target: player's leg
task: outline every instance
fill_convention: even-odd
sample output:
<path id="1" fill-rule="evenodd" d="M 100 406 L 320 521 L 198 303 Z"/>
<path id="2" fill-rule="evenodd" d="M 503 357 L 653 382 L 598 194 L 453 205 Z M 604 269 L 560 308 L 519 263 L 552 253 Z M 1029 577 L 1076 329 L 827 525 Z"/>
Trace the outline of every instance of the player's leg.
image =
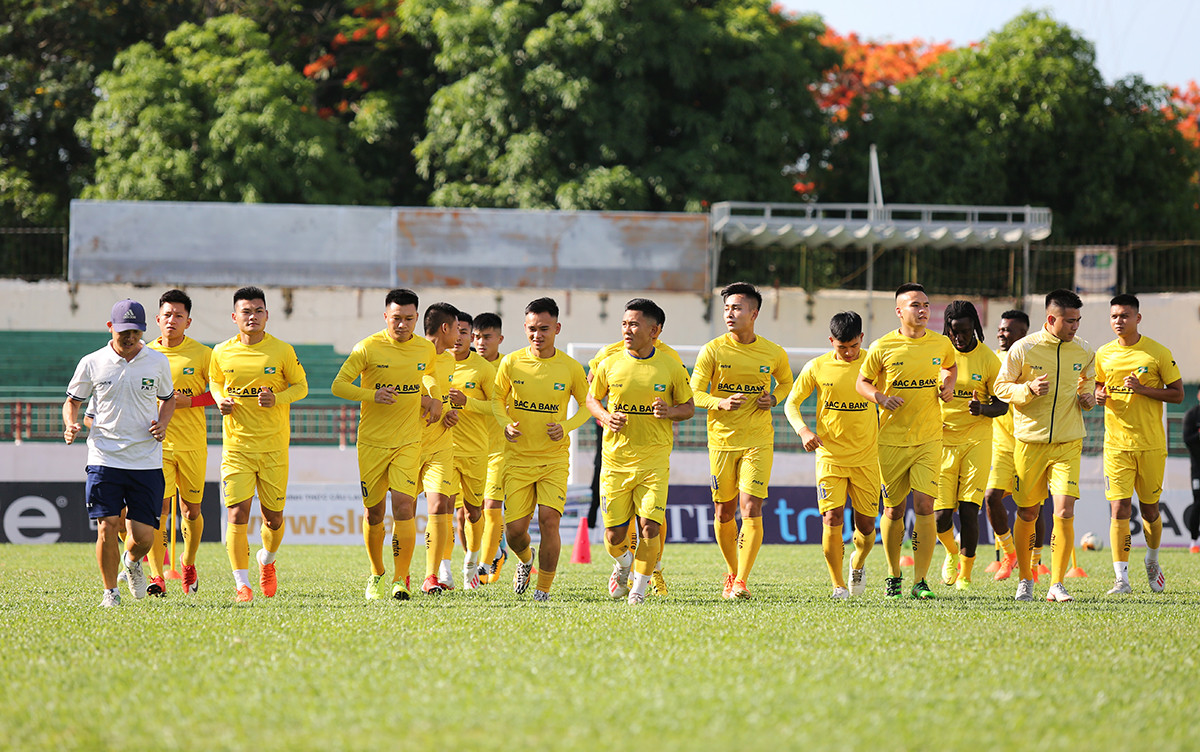
<path id="1" fill-rule="evenodd" d="M 822 517 L 822 550 L 833 588 L 832 597 L 840 599 L 850 597 L 844 576 L 844 509 L 848 496 L 850 483 L 847 470 L 833 468 L 831 463 L 819 462 L 817 466 L 817 487 L 818 509 Z"/>
<path id="2" fill-rule="evenodd" d="M 1074 548 L 1074 506 L 1077 501 L 1082 439 L 1057 445 L 1051 467 L 1050 489 L 1054 505 L 1054 519 L 1051 540 L 1051 585 L 1047 595 L 1047 601 L 1064 602 L 1074 600 L 1062 585 Z"/>
<path id="3" fill-rule="evenodd" d="M 518 595 L 526 592 L 534 566 L 531 539 L 528 530 L 533 515 L 536 510 L 535 491 L 538 468 L 518 467 L 507 467 L 504 479 L 505 496 L 504 519 L 505 534 L 510 551 L 518 560 L 514 574 L 513 589 Z"/>
<path id="4" fill-rule="evenodd" d="M 635 556 L 633 582 L 629 593 L 627 602 L 631 605 L 639 605 L 644 602 L 646 591 L 651 581 L 658 558 L 658 552 L 661 542 L 661 526 L 659 522 L 639 516 L 633 524 L 638 524 L 640 529 L 640 540 Z M 640 503 L 638 507 L 645 507 Z"/>
<path id="5" fill-rule="evenodd" d="M 1110 507 L 1110 549 L 1114 572 L 1114 586 L 1107 592 L 1111 595 L 1132 593 L 1128 573 L 1128 565 L 1131 546 L 1130 528 L 1131 524 L 1134 465 L 1132 461 L 1132 454 L 1104 447 L 1103 464 L 1105 495 Z"/>
<path id="6" fill-rule="evenodd" d="M 902 572 L 900 561 L 905 529 L 905 517 L 910 484 L 908 473 L 911 457 L 906 447 L 879 446 L 879 465 L 883 511 L 881 521 L 881 534 L 887 566 L 886 598 L 901 598 Z"/>
<path id="7" fill-rule="evenodd" d="M 964 590 L 970 589 L 973 578 L 973 569 L 975 562 L 980 532 L 979 520 L 980 516 L 980 504 L 970 501 L 960 500 L 959 507 L 960 535 L 960 560 L 959 577 L 956 585 L 957 589 Z"/>
<path id="8" fill-rule="evenodd" d="M 437 573 L 438 579 L 444 590 L 454 590 L 452 566 L 452 559 L 454 551 L 456 532 L 456 513 L 452 510 L 457 509 L 459 493 L 452 495 L 450 503 L 452 507 L 448 522 L 448 532 L 443 538 L 442 550 Z"/>
<path id="9" fill-rule="evenodd" d="M 452 581 L 448 584 L 439 576 L 447 543 L 453 544 L 453 521 L 454 499 L 458 491 L 454 486 L 454 465 L 453 450 L 447 449 L 425 456 L 422 463 L 420 483 L 426 494 L 428 518 L 425 537 L 426 549 L 426 570 L 422 590 L 429 594 L 435 587 L 439 591 L 452 588 Z"/>
<path id="10" fill-rule="evenodd" d="M 164 598 L 166 594 L 166 586 L 164 576 L 164 567 L 166 556 L 168 537 L 173 531 L 169 531 L 170 517 L 171 508 L 174 503 L 174 485 L 171 485 L 172 495 L 162 499 L 158 525 L 151 541 L 151 547 L 148 557 L 150 568 L 150 575 L 147 594 Z"/>
<path id="11" fill-rule="evenodd" d="M 538 560 L 538 578 L 534 599 L 540 601 L 549 601 L 549 593 L 556 574 L 561 546 L 560 523 L 565 506 L 569 468 L 565 463 L 544 468 L 535 482 L 535 499 L 537 506 L 540 542 Z"/>
<path id="12" fill-rule="evenodd" d="M 239 501 L 236 497 L 226 496 L 227 518 L 226 547 L 235 583 L 237 602 L 249 602 L 253 597 L 248 573 L 249 549 L 247 528 L 249 521 L 252 494 Z M 229 493 L 227 483 L 225 493 Z"/>
<path id="13" fill-rule="evenodd" d="M 410 568 L 416 545 L 415 499 L 417 495 L 420 470 L 420 445 L 418 441 L 404 446 L 385 450 L 388 458 L 386 472 L 383 476 L 384 487 L 381 492 L 367 485 L 371 492 L 369 502 L 378 498 L 380 505 L 364 535 L 369 549 L 375 550 L 375 540 L 381 544 L 385 536 L 384 504 L 386 492 L 390 487 L 392 519 L 391 551 L 393 558 L 393 578 L 391 586 L 392 599 L 403 601 L 410 598 Z M 360 472 L 363 472 L 362 457 L 362 445 L 360 445 Z M 372 572 L 383 571 L 382 560 L 378 569 L 372 566 Z M 377 587 L 382 591 L 384 586 L 381 582 Z"/>
<path id="14" fill-rule="evenodd" d="M 946 553 L 942 568 L 942 583 L 948 585 L 954 585 L 958 578 L 959 558 L 959 548 L 955 538 L 953 519 L 958 505 L 959 489 L 962 479 L 963 461 L 965 453 L 960 446 L 943 446 L 937 494 L 934 503 L 934 514 L 936 537 L 944 546 Z"/>
<path id="15" fill-rule="evenodd" d="M 736 518 L 738 502 L 737 470 L 743 452 L 714 450 L 709 450 L 712 495 L 714 506 L 714 535 L 721 555 L 726 567 L 723 589 L 723 596 L 728 598 L 731 593 L 737 570 L 737 552 L 738 530 Z"/>
<path id="16" fill-rule="evenodd" d="M 742 525 L 738 535 L 737 552 L 737 570 L 731 596 L 735 598 L 750 598 L 750 593 L 747 583 L 762 544 L 764 532 L 762 514 L 762 507 L 769 489 L 769 482 L 773 461 L 773 447 L 761 446 L 746 450 L 737 468 L 737 481 L 739 509 L 742 517 Z"/>
<path id="17" fill-rule="evenodd" d="M 1017 515 L 1012 529 L 1019 576 L 1016 600 L 1031 601 L 1033 596 L 1033 551 L 1037 542 L 1037 522 L 1041 515 L 1041 505 L 1047 490 L 1046 480 L 1047 468 L 1045 445 L 1028 444 L 1018 441 L 1014 453 L 1014 465 L 1015 471 L 1013 497 L 1017 507 Z"/>
<path id="18" fill-rule="evenodd" d="M 260 529 L 261 547 L 256 556 L 260 569 L 260 590 L 266 597 L 273 597 L 277 590 L 276 556 L 282 543 L 285 531 L 283 510 L 285 506 L 288 477 L 288 456 L 286 450 L 259 454 L 260 463 L 257 469 L 257 487 L 262 523 Z"/>
<path id="19" fill-rule="evenodd" d="M 1008 489 L 993 485 L 993 478 L 989 478 L 989 488 L 985 491 L 984 500 L 988 516 L 1001 557 L 995 570 L 994 579 L 998 581 L 1006 579 L 1010 576 L 1013 568 L 1016 564 L 1015 546 L 1012 533 L 1008 523 L 1007 512 L 1002 501 L 1008 493 Z"/>
<path id="20" fill-rule="evenodd" d="M 126 537 L 124 565 L 130 589 L 137 600 L 147 595 L 147 583 L 141 568 L 141 560 L 151 549 L 155 537 L 158 533 L 160 504 L 164 493 L 163 477 L 160 470 L 119 470 L 126 512 Z"/>
<path id="21" fill-rule="evenodd" d="M 410 598 L 410 569 L 416 546 L 416 523 L 415 518 L 416 502 L 414 496 L 392 488 L 391 492 L 393 531 L 391 542 L 394 569 L 391 593 L 393 599 L 403 601 Z M 384 529 L 381 519 L 380 530 Z M 416 488 L 414 479 L 412 488 Z"/>
<path id="22" fill-rule="evenodd" d="M 933 558 L 937 536 L 934 508 L 937 495 L 942 456 L 942 446 L 940 441 L 920 445 L 914 449 L 909 475 L 913 496 L 914 521 L 912 539 L 914 566 L 914 584 L 910 594 L 915 598 L 924 599 L 935 597 L 927 582 L 927 574 Z"/>
<path id="23" fill-rule="evenodd" d="M 500 547 L 503 536 L 503 505 L 504 493 L 502 477 L 503 465 L 503 453 L 498 452 L 488 456 L 485 485 L 483 492 L 483 515 L 484 521 L 482 539 L 483 552 L 481 559 L 486 570 L 481 576 L 481 583 L 496 582 L 504 559 L 500 555 Z"/>
<path id="24" fill-rule="evenodd" d="M 601 469 L 600 480 L 600 517 L 605 529 L 604 541 L 606 550 L 615 563 L 608 582 L 609 596 L 616 600 L 627 598 L 630 590 L 628 582 L 635 558 L 635 550 L 630 544 L 629 528 L 637 524 L 634 514 L 633 493 L 634 472 L 618 471 L 606 467 Z"/>
<path id="25" fill-rule="evenodd" d="M 1161 592 L 1165 587 L 1165 577 L 1158 558 L 1163 526 L 1159 505 L 1166 460 L 1166 453 L 1150 452 L 1138 452 L 1137 463 L 1137 470 L 1134 481 L 1140 508 L 1147 551 L 1144 562 L 1149 586 L 1153 592 Z"/>
<path id="26" fill-rule="evenodd" d="M 956 589 L 967 590 L 971 588 L 975 560 L 979 538 L 979 515 L 990 467 L 991 441 L 987 440 L 971 445 L 968 449 L 960 466 L 959 493 L 960 562 Z"/>
<path id="27" fill-rule="evenodd" d="M 123 558 L 123 542 L 119 533 L 124 532 L 124 501 L 119 484 L 111 482 L 111 470 L 102 466 L 88 465 L 86 469 L 85 500 L 89 517 L 97 525 L 96 558 L 104 590 L 104 596 L 100 605 L 106 607 L 119 606 L 118 576 Z"/>
<path id="28" fill-rule="evenodd" d="M 195 564 L 196 557 L 204 529 L 204 520 L 201 512 L 207 459 L 207 448 L 188 452 L 175 452 L 178 470 L 178 486 L 183 542 L 183 550 L 180 556 L 180 563 L 182 578 L 182 586 L 185 593 L 195 593 L 198 589 L 198 576 Z"/>
<path id="29" fill-rule="evenodd" d="M 848 491 L 853 512 L 854 533 L 853 538 L 854 550 L 851 556 L 849 591 L 852 598 L 865 594 L 865 565 L 867 557 L 874 546 L 876 534 L 876 519 L 880 512 L 880 482 L 878 462 L 869 465 L 850 469 L 850 480 Z"/>

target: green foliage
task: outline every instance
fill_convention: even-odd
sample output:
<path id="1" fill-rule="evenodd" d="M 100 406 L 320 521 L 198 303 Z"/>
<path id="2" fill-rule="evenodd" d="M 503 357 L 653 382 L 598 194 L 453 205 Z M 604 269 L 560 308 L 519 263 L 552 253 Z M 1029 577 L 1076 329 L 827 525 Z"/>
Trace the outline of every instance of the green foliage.
<path id="1" fill-rule="evenodd" d="M 292 750 L 394 749 L 491 749 L 500 744 L 518 749 L 590 750 L 615 743 L 638 750 L 923 749 L 932 746 L 961 749 L 1194 749 L 1195 595 L 1200 584 L 1200 558 L 1179 550 L 1162 553 L 1169 590 L 1151 595 L 1140 577 L 1131 596 L 1108 598 L 1110 553 L 1080 552 L 1090 579 L 1069 581 L 1075 604 L 1014 603 L 1014 582 L 993 583 L 977 562 L 976 589 L 967 595 L 939 586 L 936 602 L 887 602 L 882 598 L 883 552 L 878 544 L 868 560 L 869 592 L 860 600 L 833 602 L 819 545 L 764 546 L 755 566 L 752 601 L 726 602 L 718 598 L 723 565 L 713 545 L 668 545 L 664 558 L 670 593 L 634 609 L 607 598 L 608 563 L 560 564 L 550 603 L 536 604 L 504 583 L 407 601 L 363 602 L 367 562 L 361 546 L 300 546 L 285 542 L 278 559 L 280 594 L 237 608 L 224 547 L 217 543 L 200 544 L 200 592 L 186 599 L 172 581 L 167 598 L 135 602 L 122 587 L 123 606 L 102 611 L 93 545 L 0 546 L 6 605 L 0 611 L 0 683 L 6 690 L 0 722 L 12 749 Z M 427 711 L 431 700 L 460 714 Z M 1114 712 L 1114 687 L 1120 687 L 1120 712 Z"/>
<path id="2" fill-rule="evenodd" d="M 113 70 L 98 77 L 103 96 L 90 118 L 79 123 L 79 134 L 91 143 L 98 155 L 94 182 L 84 192 L 84 197 L 104 199 L 245 201 L 283 203 L 368 203 L 370 189 L 341 151 L 338 126 L 311 113 L 312 85 L 297 70 L 271 62 L 267 37 L 248 19 L 229 14 L 208 21 L 202 26 L 186 23 L 168 35 L 161 51 L 143 42 L 118 55 Z"/>
<path id="3" fill-rule="evenodd" d="M 862 201 L 866 195 L 867 153 L 870 143 L 879 145 L 884 195 L 889 202 L 1048 206 L 1054 211 L 1055 237 L 1118 240 L 1156 235 L 1175 237 L 1200 231 L 1200 218 L 1194 210 L 1195 188 L 1188 185 L 1200 160 L 1163 111 L 1170 99 L 1166 88 L 1148 86 L 1136 76 L 1107 86 L 1096 69 L 1092 44 L 1043 13 L 1025 12 L 976 46 L 949 52 L 922 75 L 898 85 L 896 93 L 880 92 L 870 104 L 872 118 L 847 122 L 847 138 L 833 148 L 821 201 Z"/>
<path id="4" fill-rule="evenodd" d="M 824 28 L 816 18 L 784 19 L 764 2 L 749 0 L 679 3 L 674 0 L 582 0 L 578 2 L 500 2 L 409 0 L 405 8 L 429 14 L 428 44 L 438 46 L 437 65 L 450 82 L 434 94 L 427 117 L 428 134 L 415 149 L 421 175 L 433 182 L 433 204 L 578 209 L 700 210 L 706 202 L 733 197 L 746 200 L 788 200 L 793 194 L 782 169 L 820 148 L 826 131 L 809 88 L 836 57 L 816 41 Z"/>

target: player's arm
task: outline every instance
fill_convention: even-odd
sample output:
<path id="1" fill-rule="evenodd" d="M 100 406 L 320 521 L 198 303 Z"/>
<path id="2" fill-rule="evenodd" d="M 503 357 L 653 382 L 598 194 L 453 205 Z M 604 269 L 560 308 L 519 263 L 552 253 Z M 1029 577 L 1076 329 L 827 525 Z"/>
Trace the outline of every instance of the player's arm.
<path id="1" fill-rule="evenodd" d="M 1177 379 L 1162 388 L 1158 388 L 1142 385 L 1135 371 L 1125 377 L 1124 385 L 1136 394 L 1167 403 L 1180 404 L 1184 398 L 1184 389 L 1182 379 Z"/>
<path id="2" fill-rule="evenodd" d="M 64 425 L 64 439 L 66 444 L 71 445 L 82 428 L 79 422 L 79 410 L 84 401 L 68 396 L 64 402 L 62 408 L 62 417 Z"/>
<path id="3" fill-rule="evenodd" d="M 495 390 L 495 384 L 493 379 L 482 378 L 479 382 L 479 387 L 483 394 L 483 399 L 463 395 L 466 396 L 466 403 L 463 409 L 471 413 L 478 415 L 491 415 L 493 412 L 493 394 Z"/>
<path id="4" fill-rule="evenodd" d="M 159 405 L 157 417 L 151 424 L 149 428 L 150 432 L 157 441 L 161 442 L 165 437 L 166 431 L 175 409 L 175 395 L 173 391 L 166 397 L 159 397 Z"/>
<path id="5" fill-rule="evenodd" d="M 781 352 L 779 358 L 775 364 L 772 373 L 776 381 L 776 388 L 768 395 L 762 395 L 770 399 L 761 399 L 758 403 L 759 409 L 770 409 L 786 400 L 793 386 L 794 379 L 786 353 Z"/>
<path id="6" fill-rule="evenodd" d="M 199 408 L 215 405 L 216 401 L 211 391 L 207 391 L 200 395 L 192 396 L 186 395 L 177 390 L 175 393 L 176 405 L 176 409 Z"/>
<path id="7" fill-rule="evenodd" d="M 801 373 L 785 402 L 785 415 L 796 434 L 800 436 L 805 450 L 812 451 L 822 443 L 815 433 L 807 425 L 801 414 L 801 405 L 811 394 L 816 384 L 816 380 L 810 368 L 806 367 Z"/>
<path id="8" fill-rule="evenodd" d="M 1083 367 L 1077 387 L 1077 401 L 1083 410 L 1092 410 L 1097 404 L 1097 399 L 1095 393 L 1096 382 L 1095 367 L 1095 358 L 1094 354 Z"/>
<path id="9" fill-rule="evenodd" d="M 225 393 L 225 375 L 215 349 L 210 359 L 209 370 L 209 391 L 214 397 L 218 408 L 222 415 L 228 415 L 232 413 L 236 405 L 236 400 Z"/>
<path id="10" fill-rule="evenodd" d="M 304 370 L 293 350 L 289 349 L 289 353 L 285 359 L 283 370 L 283 375 L 288 384 L 287 388 L 275 394 L 274 405 L 286 405 L 301 400 L 307 396 L 308 392 L 307 378 Z"/>
<path id="11" fill-rule="evenodd" d="M 863 397 L 882 408 L 890 411 L 898 408 L 903 405 L 903 399 L 897 396 L 889 396 L 875 386 L 875 381 L 882 378 L 882 357 L 879 353 L 879 349 L 873 346 L 871 347 L 856 379 L 855 389 Z"/>
<path id="12" fill-rule="evenodd" d="M 696 407 L 707 410 L 719 410 L 721 401 L 709 393 L 709 386 L 714 375 L 713 373 L 715 362 L 710 350 L 707 346 L 701 349 L 691 376 L 690 386 L 693 392 Z"/>
<path id="13" fill-rule="evenodd" d="M 341 366 L 331 385 L 331 393 L 335 396 L 348 400 L 359 402 L 374 402 L 379 401 L 379 392 L 394 394 L 394 389 L 390 390 L 386 388 L 378 390 L 373 390 L 365 386 L 355 386 L 353 382 L 356 378 L 361 380 L 362 373 L 366 362 L 366 351 L 356 346 Z"/>
<path id="14" fill-rule="evenodd" d="M 587 422 L 591 414 L 584 406 L 587 398 L 588 388 L 587 380 L 580 365 L 578 372 L 573 380 L 571 395 L 575 400 L 577 405 L 575 413 L 561 424 L 564 436 Z"/>
<path id="15" fill-rule="evenodd" d="M 92 395 L 92 384 L 89 367 L 86 361 L 81 361 L 77 366 L 72 378 L 67 387 L 66 398 L 62 408 L 62 416 L 64 424 L 64 439 L 66 444 L 71 444 L 82 429 L 79 422 L 79 407 Z"/>
<path id="16" fill-rule="evenodd" d="M 1048 392 L 1049 388 L 1048 380 L 1045 374 L 1033 381 L 1025 382 L 1022 377 L 1025 350 L 1018 345 L 1007 352 L 994 386 L 995 395 L 1008 404 L 1019 406 L 1026 405 L 1037 396 L 1042 396 Z"/>

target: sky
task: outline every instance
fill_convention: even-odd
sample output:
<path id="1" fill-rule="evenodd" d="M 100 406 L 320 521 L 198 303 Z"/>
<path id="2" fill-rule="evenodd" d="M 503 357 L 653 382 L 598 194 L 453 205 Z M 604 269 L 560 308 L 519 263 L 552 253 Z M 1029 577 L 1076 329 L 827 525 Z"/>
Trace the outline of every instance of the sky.
<path id="1" fill-rule="evenodd" d="M 1189 81 L 1200 80 L 1200 4 L 1194 0 L 1047 0 L 1037 3 L 1008 0 L 816 0 L 783 0 L 782 5 L 789 12 L 816 13 L 838 33 L 857 32 L 861 38 L 877 41 L 901 41 L 919 37 L 931 42 L 951 42 L 955 47 L 979 40 L 1028 8 L 1048 11 L 1056 20 L 1067 25 L 1095 46 L 1098 70 L 1109 84 L 1129 74 L 1140 74 L 1150 83 L 1184 87 Z"/>

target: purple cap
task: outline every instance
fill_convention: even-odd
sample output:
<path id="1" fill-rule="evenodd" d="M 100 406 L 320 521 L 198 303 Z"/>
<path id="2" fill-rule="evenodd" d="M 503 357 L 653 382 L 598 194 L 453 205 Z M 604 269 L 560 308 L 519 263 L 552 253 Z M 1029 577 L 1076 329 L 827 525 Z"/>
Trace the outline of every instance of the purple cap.
<path id="1" fill-rule="evenodd" d="M 146 331 L 146 320 L 144 308 L 141 304 L 130 299 L 126 299 L 115 304 L 112 309 L 110 320 L 113 331 L 118 332 L 133 330 Z"/>

